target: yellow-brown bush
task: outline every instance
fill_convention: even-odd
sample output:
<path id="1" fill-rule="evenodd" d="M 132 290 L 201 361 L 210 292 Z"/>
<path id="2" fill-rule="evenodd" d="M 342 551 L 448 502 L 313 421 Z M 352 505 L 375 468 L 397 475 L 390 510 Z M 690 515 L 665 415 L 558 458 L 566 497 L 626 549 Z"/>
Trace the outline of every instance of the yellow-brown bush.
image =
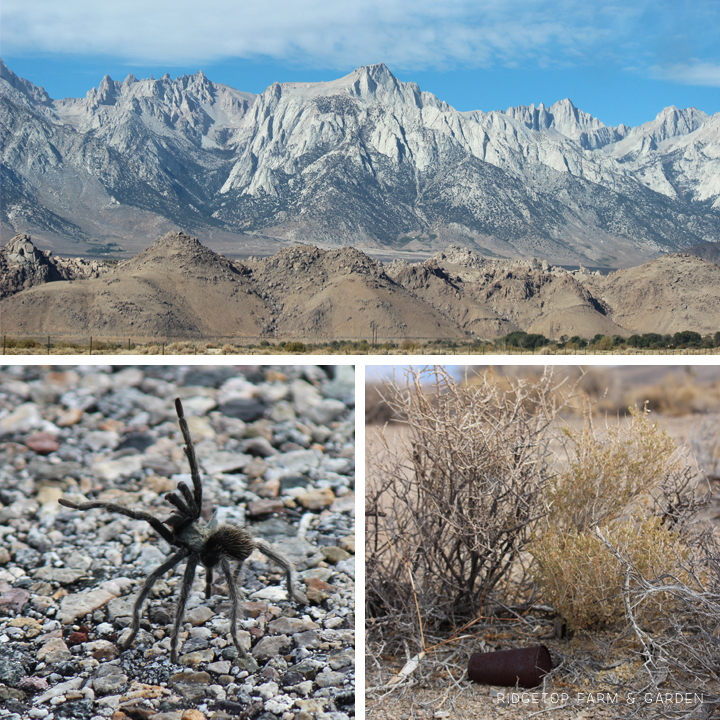
<path id="1" fill-rule="evenodd" d="M 631 508 L 641 504 L 651 509 L 655 506 L 665 480 L 672 472 L 680 469 L 681 457 L 671 437 L 656 423 L 650 421 L 648 411 L 631 408 L 629 420 L 624 423 L 606 427 L 604 436 L 599 433 L 587 412 L 583 429 L 563 428 L 563 450 L 566 457 L 566 467 L 550 483 L 547 491 L 548 505 L 551 509 L 549 522 L 563 531 L 583 531 L 629 512 Z"/>
<path id="2" fill-rule="evenodd" d="M 611 624 L 624 618 L 624 604 L 622 592 L 625 580 L 625 568 L 608 549 L 599 537 L 592 531 L 564 532 L 552 526 L 533 544 L 532 552 L 538 564 L 536 576 L 543 589 L 544 600 L 553 605 L 571 629 L 587 628 L 604 624 Z M 601 529 L 603 535 L 643 576 L 652 581 L 669 572 L 681 575 L 684 582 L 688 580 L 686 574 L 678 569 L 679 561 L 687 558 L 689 551 L 677 533 L 665 527 L 660 518 L 635 516 L 611 523 Z M 668 597 L 659 596 L 643 606 L 639 619 L 650 620 L 667 603 Z"/>
<path id="3" fill-rule="evenodd" d="M 563 469 L 548 484 L 546 492 L 548 514 L 529 549 L 537 564 L 535 576 L 542 589 L 544 599 L 554 605 L 570 627 L 576 629 L 622 619 L 624 569 L 595 532 L 595 527 L 645 577 L 656 578 L 668 572 L 683 576 L 681 562 L 690 552 L 674 525 L 670 495 L 675 491 L 679 500 L 691 476 L 683 466 L 682 458 L 672 440 L 657 424 L 650 421 L 647 410 L 632 409 L 628 423 L 607 428 L 604 435 L 598 434 L 589 417 L 582 431 L 565 429 Z M 656 603 L 645 607 L 646 617 L 664 600 L 659 596 Z"/>

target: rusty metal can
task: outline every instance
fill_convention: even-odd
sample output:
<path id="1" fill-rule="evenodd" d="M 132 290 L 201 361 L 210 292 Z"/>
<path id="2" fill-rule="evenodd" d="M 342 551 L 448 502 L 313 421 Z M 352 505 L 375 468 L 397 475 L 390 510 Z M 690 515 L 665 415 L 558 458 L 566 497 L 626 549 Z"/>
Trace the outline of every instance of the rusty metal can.
<path id="1" fill-rule="evenodd" d="M 468 674 L 470 680 L 483 684 L 505 686 L 511 687 L 517 685 L 526 688 L 532 688 L 538 686 L 541 682 L 543 677 L 552 670 L 552 661 L 548 650 L 545 645 L 528 648 L 522 648 L 493 652 L 472 654 L 469 659 Z"/>

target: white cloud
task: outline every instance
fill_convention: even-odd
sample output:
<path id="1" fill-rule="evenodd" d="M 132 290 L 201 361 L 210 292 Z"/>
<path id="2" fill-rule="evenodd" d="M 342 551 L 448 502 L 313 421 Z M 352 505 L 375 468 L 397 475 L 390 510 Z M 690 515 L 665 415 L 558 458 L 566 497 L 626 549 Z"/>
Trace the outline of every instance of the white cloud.
<path id="1" fill-rule="evenodd" d="M 684 84 L 716 87 L 720 87 L 720 64 L 696 61 L 691 63 L 683 64 L 677 64 L 665 67 L 657 67 L 653 68 L 654 74 L 662 79 L 669 80 Z"/>
<path id="2" fill-rule="evenodd" d="M 207 0 L 203 4 L 179 0 L 128 0 L 112 3 L 84 0 L 3 0 L 3 45 L 7 55 L 21 55 L 33 52 L 102 54 L 132 61 L 183 65 L 193 62 L 212 62 L 232 58 L 270 57 L 279 60 L 299 61 L 306 65 L 341 67 L 383 61 L 397 68 L 439 67 L 456 65 L 482 66 L 532 60 L 545 64 L 598 55 L 606 45 L 628 35 L 641 10 L 630 8 L 616 14 L 606 12 L 608 6 L 594 7 L 583 0 L 339 0 Z"/>

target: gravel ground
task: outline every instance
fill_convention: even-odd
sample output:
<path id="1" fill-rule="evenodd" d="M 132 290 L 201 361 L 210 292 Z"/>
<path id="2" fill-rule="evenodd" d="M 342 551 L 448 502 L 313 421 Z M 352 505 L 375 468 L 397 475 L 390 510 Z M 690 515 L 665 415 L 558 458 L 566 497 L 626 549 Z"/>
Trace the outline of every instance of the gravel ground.
<path id="1" fill-rule="evenodd" d="M 354 372 L 352 367 L 154 366 L 82 367 L 3 366 L 0 375 L 0 720 L 38 718 L 194 720 L 232 718 L 268 720 L 343 720 L 354 715 Z M 247 659 L 239 658 L 230 636 L 228 592 L 216 575 L 211 599 L 204 599 L 204 569 L 196 574 L 180 636 L 179 666 L 169 661 L 175 599 L 185 566 L 183 562 L 157 582 L 144 611 L 141 629 L 131 648 L 119 654 L 118 645 L 130 622 L 135 597 L 147 575 L 164 561 L 171 549 L 146 523 L 98 509 L 77 512 L 58 505 L 57 499 L 116 501 L 166 519 L 172 508 L 162 495 L 190 476 L 173 404 L 174 397 L 181 397 L 203 475 L 203 516 L 207 521 L 216 509 L 221 521 L 247 525 L 256 536 L 274 544 L 295 562 L 307 607 L 287 598 L 283 570 L 256 551 L 246 562 L 241 580 L 243 619 L 239 622 L 241 643 L 252 651 Z"/>

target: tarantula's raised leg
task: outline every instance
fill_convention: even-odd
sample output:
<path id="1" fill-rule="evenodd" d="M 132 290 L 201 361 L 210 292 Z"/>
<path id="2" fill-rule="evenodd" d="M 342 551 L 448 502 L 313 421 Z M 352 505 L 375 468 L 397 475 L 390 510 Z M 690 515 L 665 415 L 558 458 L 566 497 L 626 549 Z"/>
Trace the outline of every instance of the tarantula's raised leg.
<path id="1" fill-rule="evenodd" d="M 188 460 L 190 468 L 194 491 L 194 499 L 199 515 L 202 504 L 202 487 L 197 460 L 195 455 L 194 446 L 190 434 L 188 425 L 184 415 L 182 404 L 179 398 L 176 398 L 175 405 L 179 424 L 185 443 L 184 451 Z"/>
<path id="2" fill-rule="evenodd" d="M 233 642 L 241 658 L 247 658 L 247 653 L 240 644 L 237 633 L 237 622 L 239 611 L 239 597 L 236 583 L 231 570 L 230 563 L 224 556 L 221 560 L 221 566 L 228 585 L 228 592 L 231 603 L 231 609 L 230 626 Z"/>
<path id="3" fill-rule="evenodd" d="M 209 567 L 205 569 L 206 571 L 206 582 L 205 595 L 208 600 L 211 597 L 212 593 L 213 571 L 212 568 Z"/>
<path id="4" fill-rule="evenodd" d="M 255 538 L 254 542 L 257 548 L 265 555 L 283 568 L 286 572 L 287 587 L 289 596 L 302 604 L 308 604 L 308 598 L 297 586 L 294 582 L 294 573 L 295 569 L 293 564 L 290 560 L 268 543 L 261 539 Z"/>
<path id="5" fill-rule="evenodd" d="M 69 508 L 79 510 L 87 510 L 95 508 L 103 508 L 109 511 L 124 515 L 132 519 L 140 520 L 148 522 L 157 533 L 168 543 L 173 543 L 173 534 L 163 524 L 159 519 L 144 511 L 136 511 L 119 504 L 99 501 L 93 501 L 77 504 L 63 498 L 59 498 L 58 503 Z"/>
<path id="6" fill-rule="evenodd" d="M 152 588 L 159 578 L 184 559 L 190 551 L 186 549 L 183 549 L 176 553 L 149 575 L 135 603 L 133 611 L 133 618 L 131 634 L 121 647 L 123 651 L 129 648 L 136 636 L 140 625 L 140 615 L 143 603 L 149 594 Z"/>
<path id="7" fill-rule="evenodd" d="M 179 598 L 176 608 L 176 614 L 173 629 L 171 644 L 171 662 L 177 665 L 177 650 L 179 630 L 184 615 L 184 611 L 188 596 L 192 586 L 198 561 L 196 556 L 190 556 L 186 566 Z"/>

